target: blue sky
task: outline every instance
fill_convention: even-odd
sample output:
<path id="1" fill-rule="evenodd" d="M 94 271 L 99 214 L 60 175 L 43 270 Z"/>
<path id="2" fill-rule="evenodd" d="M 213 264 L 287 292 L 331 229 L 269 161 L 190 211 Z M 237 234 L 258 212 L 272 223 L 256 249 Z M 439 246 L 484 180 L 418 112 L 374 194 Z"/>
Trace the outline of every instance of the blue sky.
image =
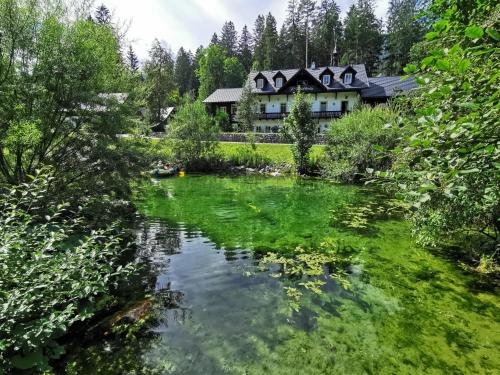
<path id="1" fill-rule="evenodd" d="M 97 4 L 102 2 L 112 10 L 114 16 L 120 20 L 129 24 L 127 37 L 134 47 L 141 60 L 147 57 L 147 52 L 154 38 L 157 38 L 168 45 L 175 54 L 181 46 L 194 51 L 200 44 L 207 45 L 213 33 L 219 31 L 226 20 L 233 20 L 239 33 L 245 23 L 252 29 L 254 21 L 258 14 L 266 14 L 270 12 L 275 16 L 280 27 L 286 15 L 288 0 L 139 0 L 97 0 Z M 389 0 L 376 0 L 376 16 L 383 17 L 387 9 Z M 337 0 L 343 14 L 355 0 Z"/>

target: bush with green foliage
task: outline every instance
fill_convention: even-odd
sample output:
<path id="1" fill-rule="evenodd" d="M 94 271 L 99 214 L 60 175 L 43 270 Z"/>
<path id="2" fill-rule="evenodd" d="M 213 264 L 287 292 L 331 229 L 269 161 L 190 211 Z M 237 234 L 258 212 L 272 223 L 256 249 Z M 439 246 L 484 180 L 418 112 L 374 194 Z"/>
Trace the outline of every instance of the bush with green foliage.
<path id="1" fill-rule="evenodd" d="M 192 101 L 187 97 L 185 101 L 178 110 L 174 119 L 171 123 L 168 137 L 170 145 L 175 161 L 182 163 L 186 168 L 191 169 L 195 168 L 200 163 L 205 164 L 205 161 L 212 159 L 216 156 L 216 149 L 219 130 L 213 120 L 208 114 L 204 104 L 200 101 Z"/>
<path id="2" fill-rule="evenodd" d="M 392 150 L 400 141 L 402 131 L 398 127 L 398 113 L 391 108 L 379 106 L 375 107 L 364 106 L 357 109 L 353 112 L 331 123 L 327 136 L 327 146 L 322 171 L 325 176 L 340 182 L 352 182 L 358 180 L 366 174 L 367 170 L 388 170 L 391 166 L 391 158 L 387 156 L 387 150 Z"/>
<path id="3" fill-rule="evenodd" d="M 410 64 L 404 69 L 407 73 L 416 75 L 420 90 L 409 99 L 414 112 L 405 117 L 405 125 L 416 129 L 404 148 L 393 151 L 397 161 L 392 173 L 381 173 L 380 177 L 388 179 L 388 183 L 416 208 L 411 216 L 418 239 L 424 244 L 437 244 L 445 240 L 456 239 L 458 234 L 472 231 L 483 234 L 492 240 L 490 249 L 498 248 L 500 235 L 500 146 L 499 140 L 500 62 L 498 52 L 500 3 L 492 0 L 469 1 L 447 0 L 434 0 L 428 10 L 428 19 L 434 19 L 433 30 L 426 35 L 426 39 L 432 41 L 434 47 L 418 65 Z"/>
<path id="4" fill-rule="evenodd" d="M 228 113 L 222 110 L 218 110 L 215 115 L 214 118 L 215 123 L 219 129 L 223 132 L 229 132 L 233 131 L 232 125 L 231 124 L 230 117 Z"/>
<path id="5" fill-rule="evenodd" d="M 292 144 L 291 148 L 294 159 L 296 165 L 297 173 L 302 174 L 307 172 L 308 168 L 309 155 L 311 148 L 315 142 L 317 131 L 317 124 L 312 120 L 311 104 L 299 88 L 295 96 L 293 105 L 290 113 L 284 121 L 283 132 L 285 136 Z"/>
<path id="6" fill-rule="evenodd" d="M 0 201 L 0 371 L 28 370 L 32 372 L 50 371 L 49 360 L 61 357 L 65 349 L 58 341 L 75 323 L 88 320 L 109 303 L 109 294 L 119 280 L 134 269 L 129 265 L 124 265 L 121 259 L 125 247 L 117 225 L 86 232 L 82 225 L 81 213 L 70 211 L 67 205 L 61 204 L 52 207 L 48 212 L 41 210 L 47 198 L 47 186 L 54 179 L 38 176 L 32 182 L 23 184 L 18 187 L 1 190 Z"/>
<path id="7" fill-rule="evenodd" d="M 34 175 L 36 170 L 48 165 L 52 166 L 60 191 L 76 188 L 69 196 L 83 196 L 93 192 L 100 194 L 103 188 L 110 191 L 113 186 L 120 192 L 120 185 L 107 185 L 115 180 L 118 174 L 114 164 L 122 159 L 116 157 L 116 134 L 126 131 L 130 126 L 134 106 L 129 96 L 111 94 L 128 92 L 130 88 L 129 74 L 120 62 L 120 45 L 116 30 L 109 24 L 100 24 L 90 21 L 83 14 L 76 14 L 62 2 L 46 2 L 22 0 L 0 0 L 0 179 L 15 184 L 28 181 L 30 175 Z M 73 2 L 74 9 L 78 9 L 78 2 Z"/>

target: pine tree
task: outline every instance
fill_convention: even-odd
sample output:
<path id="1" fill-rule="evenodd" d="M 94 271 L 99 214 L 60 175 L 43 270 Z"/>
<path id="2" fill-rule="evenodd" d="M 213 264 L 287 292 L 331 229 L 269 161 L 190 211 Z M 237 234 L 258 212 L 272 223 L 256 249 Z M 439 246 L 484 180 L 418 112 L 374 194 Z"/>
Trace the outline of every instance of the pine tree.
<path id="1" fill-rule="evenodd" d="M 238 124 L 239 131 L 244 132 L 249 132 L 253 131 L 253 128 L 256 117 L 256 112 L 257 100 L 254 93 L 252 91 L 252 87 L 249 79 L 246 84 L 243 88 L 241 97 L 237 104 L 237 111 L 235 120 Z"/>
<path id="2" fill-rule="evenodd" d="M 277 52 L 276 48 L 278 41 L 278 35 L 276 23 L 276 20 L 273 15 L 269 13 L 266 18 L 265 29 L 264 29 L 262 41 L 263 53 L 262 69 L 268 70 L 280 68 L 277 64 L 276 54 Z"/>
<path id="3" fill-rule="evenodd" d="M 276 66 L 280 69 L 294 68 L 294 66 L 291 62 L 291 48 L 288 37 L 288 31 L 284 23 L 281 28 L 278 36 L 278 40 L 276 48 Z"/>
<path id="4" fill-rule="evenodd" d="M 416 18 L 417 10 L 417 0 L 391 0 L 387 20 L 387 30 L 388 34 L 387 43 L 387 54 L 385 70 L 387 74 L 402 74 L 404 68 L 409 61 L 410 50 L 413 45 L 421 40 L 424 32 L 422 24 Z"/>
<path id="5" fill-rule="evenodd" d="M 192 91 L 193 87 L 194 69 L 192 52 L 186 51 L 182 46 L 178 52 L 176 57 L 174 73 L 175 77 L 175 81 L 177 86 L 179 90 L 179 94 L 182 96 Z"/>
<path id="6" fill-rule="evenodd" d="M 350 7 L 345 22 L 342 63 L 365 63 L 368 75 L 373 75 L 379 65 L 381 52 L 383 43 L 382 28 L 382 24 L 381 20 L 377 19 L 374 13 L 374 9 L 373 0 L 358 0 L 358 2 Z"/>
<path id="7" fill-rule="evenodd" d="M 259 14 L 255 22 L 253 37 L 254 53 L 254 57 L 252 69 L 257 70 L 262 70 L 264 65 L 264 47 L 263 38 L 265 27 L 265 17 Z"/>
<path id="8" fill-rule="evenodd" d="M 252 37 L 246 25 L 245 25 L 242 30 L 238 46 L 238 57 L 242 63 L 245 68 L 245 71 L 248 72 L 250 71 L 252 63 Z"/>
<path id="9" fill-rule="evenodd" d="M 134 73 L 138 71 L 139 67 L 139 62 L 138 58 L 133 49 L 131 45 L 130 44 L 127 54 L 126 58 L 127 66 L 130 71 Z"/>
<path id="10" fill-rule="evenodd" d="M 308 67 L 311 61 L 310 57 L 311 57 L 310 49 L 311 43 L 310 44 L 311 32 L 311 26 L 314 22 L 315 0 L 299 0 L 298 7 L 300 35 L 299 47 L 299 51 L 301 51 L 301 59 L 302 61 L 301 66 Z"/>
<path id="11" fill-rule="evenodd" d="M 94 18 L 96 22 L 100 24 L 107 25 L 111 23 L 111 13 L 107 7 L 103 4 L 101 4 L 96 10 Z"/>
<path id="12" fill-rule="evenodd" d="M 219 39 L 217 33 L 214 33 L 212 36 L 210 43 L 212 45 L 219 45 Z"/>
<path id="13" fill-rule="evenodd" d="M 237 53 L 237 48 L 238 38 L 236 30 L 233 21 L 229 21 L 224 24 L 221 32 L 221 36 L 219 44 L 226 52 L 228 57 L 235 57 Z"/>
<path id="14" fill-rule="evenodd" d="M 333 57 L 334 49 L 338 53 L 340 49 L 340 44 L 342 37 L 343 30 L 340 18 L 340 9 L 334 0 L 322 0 L 316 10 L 311 40 L 312 59 L 320 66 L 334 65 Z"/>
<path id="15" fill-rule="evenodd" d="M 298 11 L 298 0 L 289 0 L 287 12 L 287 17 L 285 22 L 287 26 L 287 39 L 289 47 L 289 52 L 288 56 L 289 60 L 287 61 L 286 66 L 293 68 L 300 67 L 303 60 L 302 56 L 303 46 L 301 35 L 301 29 L 300 27 L 301 17 Z"/>
<path id="16" fill-rule="evenodd" d="M 194 56 L 193 61 L 193 72 L 194 70 L 193 79 L 192 89 L 193 91 L 193 96 L 196 98 L 198 95 L 200 84 L 199 78 L 197 74 L 198 71 L 200 67 L 200 61 L 202 58 L 204 54 L 204 47 L 200 45 L 197 49 Z"/>

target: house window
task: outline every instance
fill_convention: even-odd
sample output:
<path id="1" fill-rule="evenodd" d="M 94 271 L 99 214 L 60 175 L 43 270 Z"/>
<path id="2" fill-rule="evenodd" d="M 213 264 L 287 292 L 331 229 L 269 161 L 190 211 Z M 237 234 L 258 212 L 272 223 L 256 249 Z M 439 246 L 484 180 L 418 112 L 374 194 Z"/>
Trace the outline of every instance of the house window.
<path id="1" fill-rule="evenodd" d="M 235 104 L 231 104 L 231 114 L 234 115 L 236 114 L 237 110 L 237 106 Z"/>
<path id="2" fill-rule="evenodd" d="M 226 113 L 227 113 L 227 108 L 225 106 L 221 106 L 220 108 L 219 106 L 219 111 Z"/>
<path id="3" fill-rule="evenodd" d="M 321 102 L 320 105 L 320 111 L 322 112 L 326 112 L 327 110 L 327 102 Z"/>
<path id="4" fill-rule="evenodd" d="M 260 78 L 257 81 L 257 88 L 259 89 L 263 89 L 264 85 L 264 79 Z"/>
<path id="5" fill-rule="evenodd" d="M 324 85 L 330 85 L 331 80 L 331 76 L 327 74 L 323 76 L 322 80 Z"/>
<path id="6" fill-rule="evenodd" d="M 264 104 L 260 104 L 260 113 L 266 113 L 266 105 Z"/>
<path id="7" fill-rule="evenodd" d="M 351 84 L 352 82 L 352 73 L 346 73 L 344 76 L 344 84 Z"/>
<path id="8" fill-rule="evenodd" d="M 262 130 L 261 126 L 257 126 L 256 129 L 257 132 L 260 133 L 262 132 Z"/>
<path id="9" fill-rule="evenodd" d="M 287 111 L 287 104 L 285 103 L 281 103 L 280 106 L 280 113 L 286 113 Z"/>
<path id="10" fill-rule="evenodd" d="M 265 132 L 268 133 L 272 132 L 271 131 L 271 126 L 266 126 L 265 128 Z"/>
<path id="11" fill-rule="evenodd" d="M 281 88 L 283 85 L 283 79 L 284 78 L 280 77 L 276 79 L 276 86 L 277 88 Z"/>

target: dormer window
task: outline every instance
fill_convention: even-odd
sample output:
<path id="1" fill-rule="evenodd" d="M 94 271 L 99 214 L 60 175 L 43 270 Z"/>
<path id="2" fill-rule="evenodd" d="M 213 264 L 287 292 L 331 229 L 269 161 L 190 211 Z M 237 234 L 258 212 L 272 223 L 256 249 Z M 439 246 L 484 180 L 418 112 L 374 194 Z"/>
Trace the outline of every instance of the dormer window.
<path id="1" fill-rule="evenodd" d="M 344 84 L 350 84 L 348 85 L 352 84 L 352 73 L 345 73 L 344 78 Z"/>
<path id="2" fill-rule="evenodd" d="M 279 88 L 283 87 L 283 79 L 282 77 L 278 77 L 277 79 L 276 77 L 276 87 Z"/>
<path id="3" fill-rule="evenodd" d="M 259 78 L 258 80 L 257 78 L 257 89 L 263 89 L 264 85 L 264 80 L 263 78 Z"/>
<path id="4" fill-rule="evenodd" d="M 327 86 L 330 85 L 331 81 L 331 76 L 328 74 L 324 74 L 326 75 L 323 75 L 322 79 L 322 83 Z"/>

